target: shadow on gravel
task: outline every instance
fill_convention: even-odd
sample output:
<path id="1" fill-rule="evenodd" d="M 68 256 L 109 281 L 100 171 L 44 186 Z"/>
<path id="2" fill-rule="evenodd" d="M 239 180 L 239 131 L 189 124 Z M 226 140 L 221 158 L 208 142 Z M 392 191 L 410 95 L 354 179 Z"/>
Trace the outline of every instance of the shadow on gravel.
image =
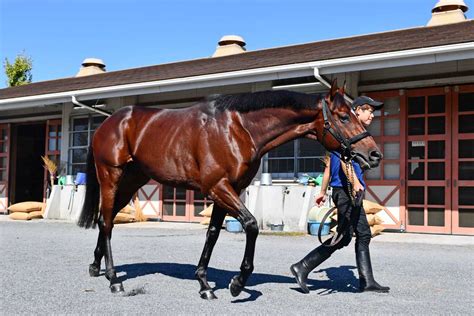
<path id="1" fill-rule="evenodd" d="M 310 273 L 308 281 L 308 288 L 312 291 L 318 291 L 317 293 L 320 295 L 328 295 L 333 294 L 339 292 L 349 292 L 354 293 L 359 292 L 358 289 L 359 282 L 353 271 L 357 267 L 353 266 L 341 266 L 339 267 L 333 267 L 316 271 Z M 314 280 L 314 273 L 325 273 L 327 278 L 328 279 L 322 280 Z"/>
<path id="2" fill-rule="evenodd" d="M 357 292 L 358 281 L 353 272 L 354 266 L 342 266 L 335 268 L 329 268 L 310 273 L 308 281 L 308 286 L 312 291 L 321 290 L 318 295 L 327 295 L 339 292 Z M 190 280 L 196 280 L 194 274 L 196 269 L 196 265 L 176 263 L 135 263 L 116 266 L 117 273 L 126 273 L 118 278 L 124 283 L 126 280 L 158 273 L 175 278 Z M 247 286 L 253 286 L 268 283 L 279 283 L 292 284 L 296 285 L 296 280 L 292 277 L 281 275 L 257 273 L 253 273 L 247 283 Z M 239 272 L 212 268 L 208 268 L 208 281 L 215 283 L 214 290 L 225 289 L 234 275 Z M 250 297 L 233 301 L 233 303 L 237 303 L 256 299 L 263 294 L 258 291 L 246 288 L 242 291 L 249 293 Z M 328 280 L 314 280 L 314 273 L 325 273 Z M 292 288 L 293 290 L 300 291 L 299 288 Z"/>

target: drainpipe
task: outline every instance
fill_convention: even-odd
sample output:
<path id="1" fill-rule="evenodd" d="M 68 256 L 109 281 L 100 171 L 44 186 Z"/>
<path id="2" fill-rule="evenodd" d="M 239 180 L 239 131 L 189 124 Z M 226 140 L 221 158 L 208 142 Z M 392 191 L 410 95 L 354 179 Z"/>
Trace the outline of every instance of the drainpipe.
<path id="1" fill-rule="evenodd" d="M 79 102 L 74 95 L 72 97 L 71 95 L 72 101 L 72 103 L 79 106 L 83 108 L 86 108 L 94 112 L 96 112 L 108 117 L 111 116 L 111 113 L 108 112 L 103 110 L 98 109 L 92 106 L 87 105 Z"/>
<path id="2" fill-rule="evenodd" d="M 315 78 L 320 82 L 329 88 L 331 88 L 331 83 L 330 83 L 323 77 L 321 75 L 318 67 L 314 67 L 313 69 Z M 344 97 L 347 102 L 351 104 L 354 101 L 346 94 L 344 94 Z"/>

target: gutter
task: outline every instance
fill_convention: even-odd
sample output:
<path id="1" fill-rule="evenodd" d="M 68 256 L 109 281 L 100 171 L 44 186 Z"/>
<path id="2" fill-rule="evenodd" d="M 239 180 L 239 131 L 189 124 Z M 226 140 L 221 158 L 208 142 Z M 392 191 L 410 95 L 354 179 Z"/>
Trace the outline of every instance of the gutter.
<path id="1" fill-rule="evenodd" d="M 222 73 L 147 82 L 97 88 L 23 97 L 0 100 L 0 109 L 18 109 L 57 103 L 69 102 L 73 95 L 78 99 L 92 99 L 118 97 L 131 95 L 157 93 L 219 86 L 224 85 L 264 81 L 302 76 L 328 74 L 394 67 L 466 59 L 474 59 L 474 42 L 415 49 L 367 55 L 325 60 L 294 64 L 244 70 Z M 316 74 L 314 69 L 318 69 Z"/>
<path id="2" fill-rule="evenodd" d="M 71 97 L 71 102 L 76 105 L 80 106 L 80 107 L 88 109 L 94 112 L 99 113 L 108 117 L 111 116 L 111 113 L 107 112 L 108 111 L 101 110 L 95 107 L 84 104 L 79 102 L 73 94 Z"/>
<path id="3" fill-rule="evenodd" d="M 328 82 L 320 73 L 320 71 L 318 67 L 314 67 L 313 69 L 315 78 L 320 82 L 325 85 L 329 88 L 331 88 L 331 83 Z M 344 97 L 346 101 L 350 104 L 354 101 L 346 94 L 344 94 Z"/>

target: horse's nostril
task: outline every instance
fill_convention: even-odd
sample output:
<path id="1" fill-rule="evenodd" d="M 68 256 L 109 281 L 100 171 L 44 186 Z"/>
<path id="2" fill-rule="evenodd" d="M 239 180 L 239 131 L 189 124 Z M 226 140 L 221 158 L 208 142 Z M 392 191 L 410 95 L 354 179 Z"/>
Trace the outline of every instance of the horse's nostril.
<path id="1" fill-rule="evenodd" d="M 371 160 L 381 160 L 383 157 L 382 153 L 380 151 L 376 150 L 371 150 L 373 151 L 370 151 L 369 155 Z"/>

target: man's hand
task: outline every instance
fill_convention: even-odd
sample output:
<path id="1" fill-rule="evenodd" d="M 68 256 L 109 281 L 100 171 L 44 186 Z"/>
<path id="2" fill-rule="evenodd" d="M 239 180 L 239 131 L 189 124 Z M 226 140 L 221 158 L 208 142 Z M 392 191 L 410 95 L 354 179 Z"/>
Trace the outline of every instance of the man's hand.
<path id="1" fill-rule="evenodd" d="M 326 201 L 327 197 L 325 193 L 320 193 L 316 198 L 316 200 L 315 201 L 317 206 L 322 206 Z"/>
<path id="2" fill-rule="evenodd" d="M 353 189 L 355 193 L 361 191 L 365 191 L 365 189 L 359 181 L 355 181 L 357 182 L 355 183 Z"/>

